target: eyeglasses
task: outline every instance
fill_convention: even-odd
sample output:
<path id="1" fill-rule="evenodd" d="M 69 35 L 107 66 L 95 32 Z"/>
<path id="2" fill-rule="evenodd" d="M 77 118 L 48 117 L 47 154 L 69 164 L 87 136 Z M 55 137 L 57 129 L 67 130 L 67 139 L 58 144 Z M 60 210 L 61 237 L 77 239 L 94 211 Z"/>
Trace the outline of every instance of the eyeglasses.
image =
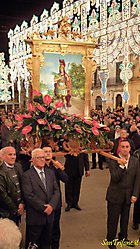
<path id="1" fill-rule="evenodd" d="M 37 156 L 39 157 L 34 157 L 32 158 L 41 159 L 45 159 L 45 157 L 43 156 Z"/>

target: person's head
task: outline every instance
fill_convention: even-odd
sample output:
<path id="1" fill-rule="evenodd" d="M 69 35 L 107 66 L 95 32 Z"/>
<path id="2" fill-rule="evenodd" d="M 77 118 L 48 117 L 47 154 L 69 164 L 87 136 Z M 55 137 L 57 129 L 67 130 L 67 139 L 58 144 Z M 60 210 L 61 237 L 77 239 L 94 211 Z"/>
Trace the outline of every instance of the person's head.
<path id="1" fill-rule="evenodd" d="M 43 147 L 43 151 L 45 152 L 45 159 L 46 161 L 50 161 L 52 158 L 52 148 L 50 147 Z"/>
<path id="2" fill-rule="evenodd" d="M 120 134 L 120 138 L 121 136 L 122 140 L 125 140 L 126 139 L 128 135 L 127 130 L 123 129 L 121 129 Z"/>
<path id="3" fill-rule="evenodd" d="M 122 128 L 118 125 L 116 125 L 115 128 L 115 132 L 120 133 L 121 129 Z"/>
<path id="4" fill-rule="evenodd" d="M 135 132 L 136 130 L 137 132 L 137 128 L 136 124 L 132 124 L 134 125 L 131 125 L 130 130 L 131 133 Z"/>
<path id="5" fill-rule="evenodd" d="M 125 158 L 128 158 L 129 154 L 130 156 L 130 151 L 131 149 L 130 144 L 128 140 L 122 140 L 120 143 L 120 155 Z"/>
<path id="6" fill-rule="evenodd" d="M 19 249 L 21 241 L 22 235 L 21 237 L 21 233 L 19 229 L 15 223 L 13 221 L 6 218 L 2 219 L 1 217 L 0 222 L 0 249 Z"/>
<path id="7" fill-rule="evenodd" d="M 1 154 L 1 159 L 7 163 L 7 164 L 11 165 L 15 164 L 16 156 L 16 151 L 14 147 L 11 146 L 7 146 L 1 149 L 1 151 L 0 156 Z"/>
<path id="8" fill-rule="evenodd" d="M 37 148 L 33 150 L 31 154 L 31 158 L 33 165 L 40 169 L 44 167 L 45 163 L 45 151 L 44 153 L 43 149 Z"/>

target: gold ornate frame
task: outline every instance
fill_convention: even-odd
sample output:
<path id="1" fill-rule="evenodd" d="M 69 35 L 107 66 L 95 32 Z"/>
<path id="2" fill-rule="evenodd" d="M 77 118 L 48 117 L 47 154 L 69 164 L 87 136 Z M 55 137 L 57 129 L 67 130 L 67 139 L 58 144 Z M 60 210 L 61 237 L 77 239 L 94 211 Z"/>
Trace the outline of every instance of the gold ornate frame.
<path id="1" fill-rule="evenodd" d="M 40 89 L 40 67 L 43 65 L 44 59 L 43 53 L 47 52 L 51 53 L 60 53 L 61 55 L 70 54 L 80 54 L 83 56 L 82 59 L 82 64 L 85 70 L 85 97 L 84 116 L 88 117 L 90 113 L 90 103 L 91 95 L 90 95 L 93 79 L 93 74 L 96 70 L 96 63 L 93 59 L 93 55 L 94 49 L 97 45 L 95 39 L 94 39 L 90 37 L 85 42 L 81 41 L 77 41 L 67 38 L 66 40 L 63 36 L 60 40 L 59 38 L 53 39 L 44 39 L 40 37 L 37 32 L 30 37 L 25 42 L 29 44 L 31 49 L 32 55 L 32 57 L 27 59 L 27 66 L 29 70 L 31 73 L 31 80 L 32 88 L 38 90 Z"/>

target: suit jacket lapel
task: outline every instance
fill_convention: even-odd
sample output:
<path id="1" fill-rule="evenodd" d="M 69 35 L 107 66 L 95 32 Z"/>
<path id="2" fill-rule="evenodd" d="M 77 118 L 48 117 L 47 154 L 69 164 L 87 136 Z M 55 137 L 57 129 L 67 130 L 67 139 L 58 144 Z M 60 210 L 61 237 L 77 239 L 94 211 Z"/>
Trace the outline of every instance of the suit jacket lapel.
<path id="1" fill-rule="evenodd" d="M 45 193 L 46 195 L 46 190 L 43 183 L 42 182 L 37 172 L 33 166 L 32 166 L 31 170 L 32 168 L 32 176 L 36 182 L 37 182 L 39 186 Z"/>
<path id="2" fill-rule="evenodd" d="M 132 161 L 132 157 L 130 156 L 128 164 L 128 168 L 126 169 L 128 169 L 133 165 Z"/>

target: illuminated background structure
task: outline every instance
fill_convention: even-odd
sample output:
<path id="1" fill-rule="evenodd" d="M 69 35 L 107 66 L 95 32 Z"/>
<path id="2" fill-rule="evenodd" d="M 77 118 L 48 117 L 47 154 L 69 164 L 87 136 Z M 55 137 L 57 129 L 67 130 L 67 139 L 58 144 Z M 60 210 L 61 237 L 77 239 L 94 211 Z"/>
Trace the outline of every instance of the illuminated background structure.
<path id="1" fill-rule="evenodd" d="M 17 100 L 22 104 L 24 104 L 29 96 L 29 92 L 31 76 L 27 69 L 26 62 L 27 59 L 32 57 L 30 46 L 23 41 L 34 32 L 38 32 L 42 34 L 52 29 L 58 29 L 58 22 L 65 16 L 67 16 L 73 32 L 81 33 L 81 35 L 90 35 L 98 39 L 99 47 L 94 50 L 94 55 L 93 59 L 97 62 L 97 70 L 93 78 L 93 82 L 91 90 L 91 107 L 96 108 L 110 106 L 111 108 L 119 106 L 123 106 L 128 103 L 134 105 L 140 105 L 140 68 L 139 64 L 140 52 L 140 34 L 139 30 L 140 26 L 140 2 L 136 0 L 79 0 L 75 2 L 72 0 L 63 0 L 63 9 L 59 9 L 59 4 L 55 3 L 54 4 L 49 12 L 44 9 L 40 17 L 34 15 L 29 24 L 24 21 L 20 27 L 17 25 L 14 30 L 10 30 L 8 34 L 9 39 L 10 69 L 10 73 L 12 85 L 12 97 Z M 46 37 L 46 39 L 54 39 L 51 37 Z"/>

